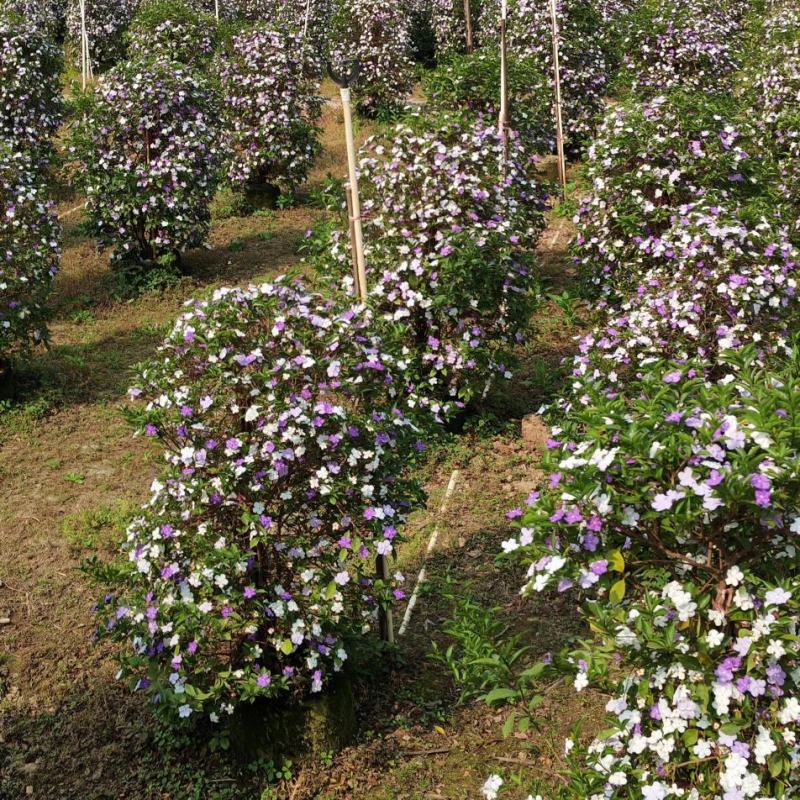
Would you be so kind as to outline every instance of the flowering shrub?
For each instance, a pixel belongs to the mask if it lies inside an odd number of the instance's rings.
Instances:
[[[560,31],[559,50],[563,122],[567,148],[577,152],[593,134],[596,122],[604,107],[603,100],[608,81],[608,67],[605,60],[603,39],[598,35],[602,22],[593,4],[587,0],[558,0],[557,7]],[[549,4],[533,0],[510,0],[507,26],[509,51],[516,57],[531,58],[543,74],[550,76],[551,87],[547,93],[547,98],[552,104],[553,92],[552,24]],[[480,21],[481,43],[497,45],[500,26],[500,0],[483,3]]]
[[[201,244],[207,234],[210,219],[209,204],[214,193],[219,160],[215,122],[217,112],[213,93],[206,82],[175,61],[159,60],[125,62],[103,76],[92,96],[87,99],[85,111],[74,132],[71,152],[79,161],[77,179],[87,198],[86,214],[101,245],[113,245],[112,264],[174,263],[186,249]]]
[[[435,51],[437,59],[441,62],[453,55],[466,52],[467,34],[465,11],[463,0],[430,0],[430,8],[431,22],[435,43]],[[480,0],[470,0],[470,16],[475,39],[477,42],[477,29],[481,6]]]
[[[45,304],[60,257],[59,239],[60,229],[51,205],[45,198],[45,189],[36,166],[29,156],[0,142],[0,294],[0,362],[5,362],[13,351],[44,342],[47,338]]]
[[[299,34],[305,63],[305,73],[309,79],[318,80],[323,76],[326,64],[326,52],[328,43],[330,19],[332,12],[332,0],[261,0],[237,0],[231,5],[234,9],[234,16],[240,19],[266,26],[271,30],[287,33]],[[297,50],[293,55],[297,59]]]
[[[414,72],[411,57],[410,18],[401,4],[386,3],[381,0],[336,0],[331,22],[330,43],[330,59],[336,73],[346,75],[357,63],[358,71],[353,87],[360,112],[372,116],[382,109],[392,109],[401,105],[413,88]]]
[[[794,741],[782,735],[786,726],[797,722],[789,668],[795,658],[793,597],[797,570],[793,535],[800,522],[796,387],[800,352],[791,347],[785,360],[761,366],[752,347],[739,354],[724,354],[731,374],[716,382],[703,377],[704,363],[658,363],[642,377],[633,396],[612,396],[590,388],[588,403],[571,411],[578,438],[553,429],[547,488],[528,497],[526,511],[516,510],[510,516],[521,517],[522,531],[502,546],[529,564],[526,591],[578,589],[588,599],[584,609],[595,638],[554,666],[555,672],[571,668],[578,692],[592,682],[612,688],[616,696],[608,705],[613,725],[572,763],[569,797],[603,797],[604,789],[616,797],[686,797],[689,789],[713,791],[742,791],[745,798],[769,789],[769,781],[791,779]],[[774,754],[768,771],[756,767]]]
[[[581,340],[579,353],[573,360],[572,398],[580,400],[587,382],[605,385],[609,391],[619,391],[622,383],[646,372],[650,364],[662,358],[686,359],[697,355],[716,367],[720,351],[738,349],[757,341],[761,353],[769,353],[797,324],[797,281],[800,270],[800,255],[790,239],[790,230],[778,213],[750,222],[740,214],[703,202],[680,210],[671,226],[662,236],[641,242],[641,260],[649,266],[645,269],[636,262],[626,280],[633,290],[623,294],[621,301],[608,307],[601,323]]]
[[[133,395],[147,403],[135,416],[144,434],[159,437],[166,447],[167,472],[153,486],[152,500],[130,527],[125,548],[129,561],[120,574],[118,590],[99,606],[100,632],[131,645],[122,658],[124,671],[172,716],[208,713],[214,721],[240,703],[293,691],[319,691],[327,675],[340,669],[347,656],[347,638],[361,633],[381,604],[403,596],[395,582],[374,579],[376,555],[390,555],[407,512],[421,499],[417,486],[403,476],[417,435],[402,406],[408,399],[397,363],[384,351],[365,310],[340,309],[282,278],[272,284],[216,291],[210,300],[189,302],[154,362],[143,369]]]
[[[551,585],[563,591],[574,585],[598,597],[621,600],[623,572],[629,590],[634,584],[651,580],[650,565],[666,580],[678,579],[688,570],[720,591],[714,607],[725,600],[725,577],[730,569],[746,561],[752,574],[764,579],[780,575],[781,563],[794,570],[789,529],[798,513],[796,452],[800,442],[793,424],[799,352],[791,349],[789,362],[779,371],[758,366],[752,348],[725,356],[734,370],[718,382],[705,380],[703,363],[672,364],[660,362],[642,376],[632,397],[611,396],[590,386],[588,404],[572,409],[580,435],[551,440],[549,490],[529,499],[531,506],[522,517],[522,535],[503,544],[506,551],[521,549],[529,566],[527,589],[540,591]]]
[[[738,68],[737,46],[742,30],[741,21],[744,4],[741,0],[718,4],[713,2],[685,3],[678,0],[656,0],[642,3],[632,16],[631,29],[624,46],[622,82],[630,86],[635,93],[642,96],[653,96],[678,88],[707,93],[729,91],[735,73]]]
[[[372,304],[400,341],[415,352],[413,371],[422,396],[433,398],[434,411],[442,411],[440,403],[465,403],[483,390],[490,373],[507,374],[507,348],[521,335],[529,320],[534,281],[530,252],[543,225],[544,192],[530,179],[530,163],[516,137],[511,137],[505,172],[498,169],[503,160],[503,146],[495,127],[445,120],[438,129],[418,131],[408,123],[394,127],[385,139],[371,139],[366,145],[360,162],[366,262]],[[316,266],[325,274],[349,275],[350,256],[344,237],[335,238],[330,257]]]
[[[26,23],[31,24],[41,33],[51,39],[57,38],[63,31],[66,13],[66,0],[0,0],[0,15],[9,11],[14,13],[21,17]]]
[[[104,68],[113,65],[123,57],[125,48],[124,41],[124,34],[137,8],[138,0],[86,0],[85,10],[87,35],[89,40],[89,52],[92,63],[96,68]],[[78,0],[70,0],[66,21],[68,38],[72,44],[76,60],[80,60],[81,23],[80,6]]]
[[[778,797],[798,780],[796,728],[800,712],[797,664],[798,580],[791,575],[775,586],[747,577],[737,568],[730,569],[725,583],[729,603],[724,612],[708,604],[708,596],[694,580],[672,581],[658,591],[649,591],[634,610],[595,608],[599,634],[631,673],[622,686],[612,677],[615,695],[606,707],[612,720],[610,728],[587,748],[586,767],[574,765],[580,778],[573,790],[582,797],[605,797],[612,790],[615,797],[689,798],[714,797]],[[601,651],[592,663],[591,672],[605,674],[609,665]]]
[[[228,50],[222,57],[220,72],[223,98],[224,138],[228,159],[228,178],[234,185],[243,186],[248,183],[267,183],[290,191],[303,182],[320,148],[315,122],[319,116],[322,102],[302,74],[302,60],[298,61],[297,55],[302,49],[301,34],[292,32],[280,33],[268,27],[257,26],[234,37]]]
[[[619,265],[634,266],[650,251],[658,252],[660,236],[671,226],[680,209],[704,197],[724,204],[749,202],[764,195],[770,185],[771,164],[759,155],[754,127],[740,118],[740,109],[734,100],[673,93],[641,104],[630,102],[610,110],[588,152],[587,175],[593,191],[581,200],[575,220],[579,228],[573,253],[589,281],[598,286],[613,286],[609,279],[621,272]]]
[[[189,65],[197,67],[201,66],[213,55],[216,43],[215,19],[207,14],[199,14],[178,0],[149,0],[140,6],[129,27],[127,35],[129,57],[135,59],[147,58],[151,55],[160,56]]]
[[[0,11],[0,142],[9,144],[13,149],[36,151],[42,155],[47,154],[48,142],[60,123],[62,109],[59,80],[61,60],[58,48],[30,22],[26,21],[12,12]]]
[[[499,112],[500,98],[500,62],[499,51],[482,48],[470,55],[455,56],[425,76],[425,93],[429,103],[435,110],[446,110],[452,113],[463,112],[472,116],[476,114],[496,119]],[[510,105],[510,127],[517,132],[528,151],[534,153],[550,153],[555,145],[555,131],[552,113],[550,92],[546,76],[531,57],[511,58],[508,67],[508,92],[513,101]]]
[[[797,100],[800,87],[800,13],[792,8],[791,13],[787,10],[775,19],[781,25],[772,34],[766,49],[768,55],[757,64],[753,82],[754,106],[759,115],[760,145],[778,159],[781,172],[779,186],[780,193],[790,198],[797,197],[800,181],[800,115]]]
[[[522,526],[502,547],[528,565],[525,592],[579,591],[591,638],[539,669],[539,675],[570,673],[577,692],[593,683],[613,695],[607,706],[609,725],[588,747],[567,740],[568,766],[559,798],[684,800],[788,797],[797,784],[798,660],[797,552],[793,538],[800,532],[798,386],[796,211],[784,209],[756,177],[770,174],[769,157],[758,158],[755,132],[725,122],[719,101],[705,98],[697,112],[713,112],[713,125],[675,125],[640,148],[605,139],[592,155],[593,201],[578,217],[604,221],[579,243],[579,252],[603,247],[602,269],[594,274],[605,295],[599,327],[582,340],[564,423],[551,431],[545,487],[507,515]],[[645,105],[645,117],[658,118],[664,100]],[[626,172],[634,177],[624,190],[620,184]],[[641,193],[629,206],[625,194]],[[626,110],[615,124],[624,130]]]

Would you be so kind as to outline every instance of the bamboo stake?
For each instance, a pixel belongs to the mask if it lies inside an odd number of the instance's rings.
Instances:
[[[88,47],[88,40],[86,28],[85,0],[79,0],[79,8],[81,20],[81,61],[82,83],[82,89],[85,91],[87,87],[89,66]]]
[[[216,21],[218,24],[219,20],[219,0],[215,0],[215,15]]]
[[[466,31],[466,50],[467,54],[471,54],[473,51],[473,36],[471,16],[470,0],[464,0],[464,12]]]
[[[354,141],[352,113],[349,87],[342,87],[340,91],[343,112],[348,163],[348,179],[351,189],[352,218],[353,230],[353,245],[355,252],[357,271],[357,287],[359,296],[363,303],[367,300],[367,287],[364,254],[362,220],[356,170],[356,153]]]
[[[564,142],[560,77],[559,50],[559,31],[556,0],[550,0],[550,4],[552,27],[553,62],[554,74],[555,110],[556,124],[556,136],[559,180],[561,186],[562,200],[565,196],[566,184],[566,164],[564,150]]]
[[[507,140],[509,119],[508,102],[508,81],[507,58],[507,17],[508,11],[507,0],[502,0],[501,7],[500,32],[500,96],[499,133],[503,146],[504,165],[507,160]]]
[[[365,265],[361,211],[356,169],[356,153],[354,139],[350,91],[348,87],[340,87],[348,162],[349,191],[347,191],[349,224],[352,236],[351,241],[354,254],[356,285],[356,290],[362,303],[367,303],[367,282]],[[379,614],[379,625],[381,638],[391,644],[395,641],[392,609],[380,609]],[[376,571],[379,578],[385,581],[389,578],[388,562],[385,555],[378,555],[376,559]]]
[[[310,17],[311,7],[311,0],[307,0],[306,5],[305,18],[304,22],[303,35],[303,41],[307,38]]]
[[[355,240],[353,204],[352,189],[351,184],[348,182],[344,184],[346,197],[349,233],[349,240],[351,244],[351,252],[353,276],[354,280],[353,286],[356,297],[361,297],[357,255],[355,245]]]

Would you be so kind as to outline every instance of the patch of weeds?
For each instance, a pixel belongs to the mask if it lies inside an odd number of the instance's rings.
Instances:
[[[569,326],[573,327],[579,322],[578,308],[581,300],[565,289],[561,294],[549,294],[548,298],[560,308]]]
[[[134,504],[124,501],[113,504],[105,504],[91,510],[68,515],[64,519],[62,525],[62,533],[67,541],[71,544],[84,549],[95,550],[113,547],[120,541],[128,524],[138,510]]]
[[[45,393],[24,402],[19,402],[13,399],[0,399],[0,429],[4,429],[12,433],[22,434],[30,432],[35,423],[45,418],[51,414],[56,404],[54,398]]]
[[[247,216],[253,212],[253,207],[243,192],[237,192],[228,187],[219,190],[211,204],[212,218],[219,219],[223,219]]]
[[[90,310],[83,309],[70,314],[70,321],[76,324],[84,324],[92,322],[96,319]]]
[[[329,173],[321,184],[316,188],[309,190],[307,195],[309,205],[322,210],[333,211],[341,210],[345,202],[344,181],[334,177]]]
[[[453,642],[445,648],[434,641],[429,658],[447,669],[459,694],[459,702],[463,703],[478,698],[491,702],[492,692],[499,686],[503,686],[513,681],[523,658],[530,648],[520,644],[520,635],[510,635],[510,626],[502,620],[501,607],[485,607],[472,595],[469,585],[461,586],[458,594],[454,591],[455,581],[444,579],[442,597],[453,605],[453,616],[443,627],[444,632]]]
[[[275,201],[276,205],[279,209],[288,209],[294,207],[297,203],[297,197],[292,193],[285,194],[280,194]]]
[[[558,201],[553,208],[553,215],[560,218],[571,219],[576,213],[578,208],[578,204],[576,192],[576,184],[568,182],[566,188],[566,198]]]
[[[136,264],[117,268],[112,274],[112,294],[118,302],[134,299],[143,294],[163,291],[173,287],[181,281],[183,277],[178,265],[175,261],[166,260],[162,263],[146,264]]]
[[[86,368],[86,360],[81,348],[70,345],[63,345],[52,350],[55,356],[70,368],[79,370]]]
[[[228,247],[229,251],[234,252],[242,252],[245,248],[245,242],[243,238],[237,237],[231,241]]]
[[[257,239],[262,242],[268,242],[274,239],[276,234],[271,230],[268,230],[257,233]]]
[[[85,475],[81,473],[75,472],[69,472],[64,475],[64,480],[71,483],[80,485],[85,482]]]

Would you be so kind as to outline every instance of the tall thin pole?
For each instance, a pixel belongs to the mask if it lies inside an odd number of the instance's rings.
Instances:
[[[560,77],[559,48],[559,30],[556,0],[550,0],[552,27],[553,62],[554,78],[556,133],[558,167],[558,171],[562,194],[562,200],[565,196],[566,182],[566,164],[564,150],[564,142]]]
[[[219,20],[219,0],[215,0],[215,15],[216,21],[218,24]]]
[[[355,236],[354,225],[355,219],[353,209],[353,196],[352,187],[349,181],[344,185],[346,200],[348,220],[349,238],[351,245],[351,254],[353,277],[354,281],[353,285],[354,289],[354,293],[357,297],[361,296],[357,253],[355,245]]]
[[[303,39],[306,40],[308,31],[311,9],[311,0],[307,0],[306,5],[304,25],[303,32]]]
[[[85,0],[79,0],[79,10],[81,18],[81,61],[82,83],[82,89],[85,91],[87,87],[89,66],[88,41],[86,26]]]
[[[466,37],[466,50],[467,54],[471,54],[473,51],[473,36],[471,16],[470,0],[464,0],[464,10]]]
[[[352,114],[349,87],[340,88],[343,112],[348,163],[348,180],[350,184],[352,198],[353,238],[356,255],[359,297],[364,303],[367,299],[367,286],[365,265],[360,201],[356,170],[356,154],[354,140]]]
[[[509,116],[508,105],[508,82],[507,59],[507,21],[508,9],[507,0],[502,0],[501,5],[500,32],[500,101],[499,124],[499,133],[503,146],[504,163],[507,159],[507,143]]]
[[[348,87],[340,87],[348,162],[348,175],[349,191],[347,191],[349,225],[352,237],[351,241],[355,252],[355,266],[356,290],[362,303],[367,303],[367,288],[360,200],[356,168],[356,153],[354,139],[350,91]],[[380,636],[389,643],[394,643],[394,627],[391,609],[381,609],[379,613]],[[376,561],[376,570],[379,577],[384,581],[388,579],[389,572],[386,556],[378,555]]]

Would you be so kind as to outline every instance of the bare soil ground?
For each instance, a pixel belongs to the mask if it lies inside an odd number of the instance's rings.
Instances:
[[[116,298],[106,259],[81,232],[79,212],[67,218],[63,265],[55,286],[51,346],[21,378],[20,396],[0,407],[0,617],[11,621],[0,626],[0,798],[39,797],[51,800],[142,800],[312,798],[366,800],[473,797],[490,772],[501,772],[511,784],[555,775],[568,727],[587,713],[569,687],[556,686],[548,693],[537,729],[505,740],[500,733],[505,714],[476,703],[460,705],[450,675],[429,657],[432,641],[448,644],[442,627],[454,610],[445,593],[469,593],[507,619],[536,655],[556,648],[579,629],[573,607],[548,597],[539,604],[519,599],[520,576],[494,562],[500,541],[508,536],[504,513],[537,485],[539,450],[519,440],[519,419],[548,400],[557,389],[560,360],[573,350],[574,322],[549,301],[534,320],[534,336],[521,352],[521,367],[512,383],[494,388],[483,414],[433,454],[425,476],[430,495],[429,509],[413,518],[399,565],[412,581],[434,524],[442,530],[438,546],[428,564],[429,581],[396,656],[380,665],[376,677],[358,689],[358,735],[354,744],[339,753],[293,763],[280,778],[263,765],[240,765],[230,754],[211,754],[204,742],[177,740],[158,727],[145,704],[115,681],[113,652],[91,644],[93,590],[78,567],[91,554],[112,558],[131,511],[145,498],[158,466],[158,451],[132,435],[121,414],[132,366],[151,355],[184,300],[217,285],[267,279],[297,265],[304,232],[324,212],[303,204],[266,215],[214,219],[209,249],[188,256],[185,280],[127,302]],[[554,213],[541,244],[542,271],[558,291],[572,281],[566,249],[571,226]],[[339,109],[330,104],[323,121],[324,151],[310,180],[311,187],[345,171]],[[437,516],[441,498],[454,467],[462,476],[445,516]],[[64,212],[81,200],[65,193],[59,207]],[[526,797],[521,786],[508,796]]]

